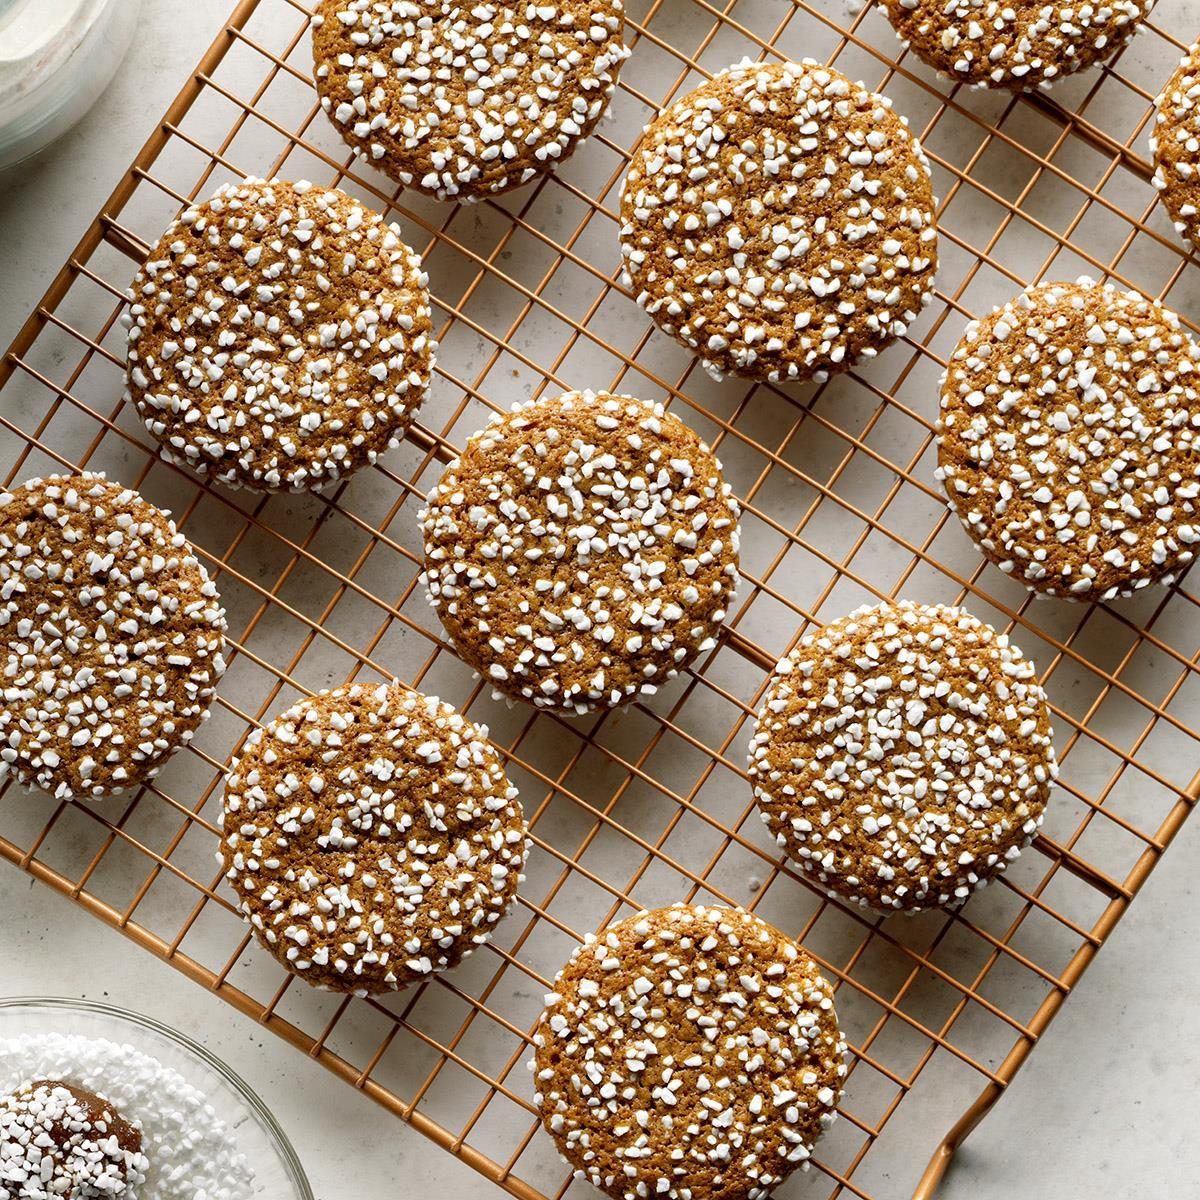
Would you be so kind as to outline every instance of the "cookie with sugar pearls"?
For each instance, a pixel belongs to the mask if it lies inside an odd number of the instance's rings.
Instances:
[[[648,126],[633,155],[620,195],[620,242],[627,276],[638,303],[662,330],[697,353],[711,375],[734,373],[772,381],[821,380],[879,352],[905,332],[931,297],[937,262],[936,207],[927,157],[889,99],[814,61],[758,63],[746,60],[723,71],[669,106]]]
[[[846,1045],[839,1032],[832,989],[810,956],[794,941],[756,916],[741,909],[678,904],[629,917],[586,939],[557,976],[535,1031],[531,1066],[542,1124],[576,1174],[617,1200],[674,1200],[759,1198],[807,1163],[816,1142],[833,1122],[846,1073]]]
[[[979,87],[1007,88],[1016,91],[1032,89],[1110,58],[1127,43],[1151,11],[1156,0],[1087,0],[1083,3],[1040,0],[877,0],[878,5],[904,43],[928,64],[949,78]]]
[[[1194,247],[1200,248],[1200,42],[1183,58],[1155,103],[1155,117],[1150,136],[1150,149],[1155,168],[1153,182],[1180,235],[1188,238]]]
[[[161,237],[136,275],[129,291],[127,366],[129,394],[147,428],[172,460],[229,485],[265,491],[303,491],[325,487],[364,467],[398,444],[428,390],[435,352],[428,280],[417,255],[401,240],[399,228],[349,194],[307,183],[250,178],[220,187],[211,197],[188,205]]]
[[[110,1029],[114,1038],[130,1038],[140,1020],[102,1005],[77,1006],[36,1006],[39,1021],[27,1023],[26,1032],[0,1034],[0,1095],[19,1094],[28,1089],[65,1087],[90,1104],[92,1096],[110,1115],[108,1134],[122,1121],[140,1133],[144,1180],[133,1175],[121,1180],[106,1172],[102,1188],[29,1195],[29,1190],[6,1191],[5,1163],[21,1160],[21,1147],[4,1146],[0,1153],[0,1200],[161,1200],[245,1200],[269,1187],[238,1147],[244,1147],[240,1126],[227,1124],[209,1102],[212,1097],[162,1060],[134,1048],[128,1041],[60,1031],[82,1023],[91,1030]],[[28,1113],[18,1116],[18,1139],[24,1136],[32,1120]],[[94,1126],[87,1133],[100,1132],[98,1120],[86,1114],[77,1124]],[[92,1161],[97,1149],[89,1145],[84,1157]],[[18,1184],[28,1184],[15,1169]]]
[[[165,513],[136,493],[94,472],[32,479],[0,496],[0,769],[61,799],[102,797],[150,780],[174,752],[189,742],[204,719],[224,666],[226,619],[214,584],[188,542]]]
[[[63,1081],[35,1080],[0,1098],[0,1200],[104,1200],[135,1199],[151,1168],[143,1152],[140,1128],[123,1118],[115,1106],[99,1096]]]
[[[441,199],[478,200],[539,178],[566,160],[593,131],[613,96],[620,67],[629,53],[623,42],[624,14],[622,0],[322,0],[313,18],[314,75],[323,108],[354,153],[402,185]]]
[[[937,475],[966,531],[990,561],[1032,590],[1069,599],[1106,600],[1129,595],[1155,582],[1171,583],[1192,560],[1200,534],[1200,349],[1175,314],[1157,301],[1084,278],[1075,283],[1046,283],[1031,288],[984,318],[969,325],[950,359],[941,390]]]
[[[529,846],[521,804],[486,731],[446,703],[402,685],[356,683],[298,702],[251,735],[226,779],[219,859],[257,940],[287,969],[323,989],[365,995],[401,989],[452,967],[487,940],[514,900]]]
[[[1006,868],[1037,833],[1057,770],[1047,702],[1032,665],[1004,636],[960,608],[903,601],[862,608],[805,636],[794,651],[778,664],[759,711],[750,747],[749,772],[762,818],[790,859],[821,889],[874,912],[913,911],[959,904]]]
[[[625,396],[585,391],[541,398],[493,418],[446,468],[422,513],[427,594],[458,654],[502,695],[571,714],[616,706],[652,693],[714,645],[737,583],[739,509],[715,455],[694,431],[660,405]]]

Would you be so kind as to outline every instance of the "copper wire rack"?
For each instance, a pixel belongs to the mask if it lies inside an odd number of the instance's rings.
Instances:
[[[834,982],[853,1057],[840,1120],[784,1196],[931,1197],[961,1141],[1000,1097],[1181,826],[1198,793],[1200,598],[1191,579],[1110,606],[1036,600],[983,561],[948,514],[932,473],[937,380],[966,321],[1036,280],[1092,274],[1161,298],[1182,314],[1200,313],[1200,277],[1155,200],[1145,148],[1154,96],[1193,36],[1189,0],[1161,0],[1149,25],[1114,61],[1028,98],[968,91],[936,78],[901,46],[876,12],[848,13],[841,0],[629,0],[631,54],[602,130],[554,175],[499,199],[465,207],[414,199],[353,160],[315,102],[305,4],[295,0],[242,0],[0,364],[0,472],[9,482],[67,467],[102,469],[171,510],[214,574],[230,616],[233,655],[210,721],[150,786],[103,803],[76,804],[0,788],[0,854],[291,1043],[522,1200],[593,1193],[572,1179],[538,1126],[525,1062],[544,991],[578,938],[636,909],[689,899],[746,905],[801,940]],[[690,356],[651,327],[621,283],[615,223],[619,183],[642,126],[661,105],[740,58],[819,58],[889,94],[920,135],[934,165],[943,258],[934,301],[900,344],[862,368],[814,388],[709,380]],[[718,648],[651,701],[588,720],[497,704],[449,650],[420,590],[417,510],[444,463],[489,413],[541,392],[587,385],[664,401],[714,444],[743,504],[743,585]],[[395,217],[430,272],[441,351],[433,390],[405,444],[377,466],[321,495],[268,497],[211,486],[159,459],[122,395],[124,290],[143,254],[182,204],[246,173],[337,183]],[[958,602],[1004,630],[1038,663],[1051,699],[1063,774],[1036,846],[960,911],[880,922],[816,895],[780,857],[756,816],[744,764],[750,724],[772,665],[809,628],[873,598]],[[388,676],[442,696],[488,725],[522,794],[534,846],[518,903],[491,944],[453,973],[392,997],[358,1001],[315,991],[285,974],[249,940],[214,861],[223,767],[251,729],[300,695],[352,679]]]

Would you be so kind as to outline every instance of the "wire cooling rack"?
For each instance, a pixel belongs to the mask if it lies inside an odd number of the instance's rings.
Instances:
[[[172,510],[213,571],[230,615],[234,653],[210,722],[149,788],[99,804],[71,804],[0,791],[0,854],[263,1024],[523,1200],[580,1194],[537,1125],[525,1061],[547,983],[580,936],[634,910],[688,898],[746,905],[802,940],[834,981],[853,1056],[841,1119],[819,1148],[815,1172],[785,1185],[785,1196],[931,1197],[958,1143],[999,1098],[1184,821],[1197,793],[1200,626],[1192,581],[1109,606],[1035,601],[979,557],[947,513],[932,474],[936,380],[966,321],[1035,280],[1093,274],[1160,297],[1183,314],[1200,311],[1199,276],[1155,203],[1145,149],[1152,99],[1192,37],[1186,0],[1160,0],[1153,23],[1112,63],[1029,98],[964,91],[931,76],[873,11],[849,15],[839,0],[630,0],[631,56],[602,131],[554,176],[473,208],[416,200],[352,161],[315,102],[304,5],[295,0],[242,0],[0,365],[0,469],[9,482],[70,466],[102,469]],[[744,56],[822,59],[888,93],[920,134],[934,164],[943,260],[935,300],[898,346],[846,376],[803,390],[708,379],[687,354],[653,330],[621,285],[615,223],[619,182],[640,129],[659,106]],[[651,702],[576,721],[495,703],[449,651],[420,591],[416,511],[447,457],[493,411],[542,392],[589,385],[665,401],[717,448],[744,506],[743,587],[718,648]],[[181,204],[245,173],[336,182],[395,216],[431,272],[441,353],[433,391],[406,443],[382,463],[320,496],[262,496],[224,491],[160,461],[122,396],[124,291],[139,260]],[[1039,664],[1051,698],[1063,772],[1042,836],[1002,879],[958,911],[880,923],[815,895],[780,858],[755,815],[744,765],[750,722],[772,665],[808,628],[876,597],[958,602],[1003,629]],[[489,725],[523,797],[534,846],[519,902],[490,945],[449,975],[387,999],[351,1000],[309,990],[252,945],[214,864],[222,768],[255,725],[308,690],[389,674],[441,695]]]

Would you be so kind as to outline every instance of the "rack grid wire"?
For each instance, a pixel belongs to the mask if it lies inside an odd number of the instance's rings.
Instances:
[[[1197,797],[1200,621],[1191,579],[1112,605],[1036,601],[979,557],[947,510],[932,475],[937,380],[965,322],[1033,281],[1090,274],[1158,296],[1184,314],[1200,312],[1198,275],[1155,200],[1145,148],[1153,97],[1192,37],[1185,0],[1161,0],[1145,31],[1113,62],[1028,97],[971,92],[939,79],[906,52],[874,10],[849,13],[838,0],[629,0],[627,39],[633,51],[602,130],[555,174],[504,197],[465,207],[413,198],[352,159],[315,102],[307,28],[310,6],[295,0],[242,0],[0,364],[0,471],[8,482],[62,468],[103,469],[172,511],[214,574],[230,617],[232,658],[209,722],[151,785],[103,803],[69,803],[0,788],[0,854],[320,1062],[522,1200],[583,1194],[539,1131],[527,1070],[531,1031],[553,974],[582,935],[636,909],[688,899],[744,904],[802,940],[834,982],[852,1056],[841,1116],[808,1173],[781,1188],[786,1197],[932,1197],[957,1146],[1002,1094],[1181,826]],[[943,259],[934,301],[899,345],[848,374],[802,390],[706,377],[687,353],[654,331],[621,283],[614,210],[630,148],[657,108],[739,58],[819,58],[889,94],[921,137],[934,168]],[[422,595],[416,511],[456,444],[513,401],[574,386],[621,390],[667,403],[715,446],[744,506],[743,585],[717,649],[652,700],[584,720],[498,705],[450,651]],[[122,394],[124,290],[151,243],[182,204],[246,173],[336,183],[394,216],[430,270],[441,353],[432,392],[405,443],[377,466],[320,495],[269,497],[215,487],[159,459]],[[1052,705],[1063,773],[1042,834],[1007,874],[957,912],[879,921],[816,894],[780,856],[756,817],[744,763],[750,723],[773,664],[811,626],[872,598],[957,602],[1007,631],[1039,665]],[[392,678],[441,695],[489,726],[523,798],[534,847],[517,905],[491,943],[454,972],[395,996],[361,1000],[312,991],[256,949],[222,885],[215,857],[222,770],[250,730],[298,696],[354,678]]]

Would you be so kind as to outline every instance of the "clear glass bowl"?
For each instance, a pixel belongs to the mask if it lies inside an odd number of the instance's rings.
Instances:
[[[26,160],[62,135],[88,112],[113,78],[132,42],[142,0],[0,0],[0,172]]]
[[[100,1003],[63,998],[22,998],[0,999],[0,1039],[50,1033],[91,1037],[129,1045],[174,1070],[201,1091],[237,1141],[237,1147],[255,1172],[254,1194],[272,1200],[315,1200],[293,1147],[265,1105],[231,1069],[195,1042],[151,1018]]]

